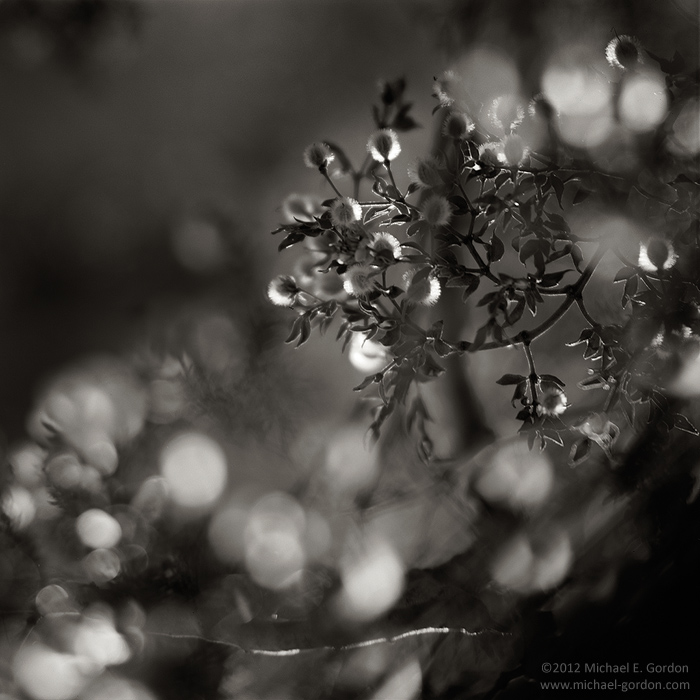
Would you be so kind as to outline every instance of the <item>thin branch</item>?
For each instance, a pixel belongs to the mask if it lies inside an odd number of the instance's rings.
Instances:
[[[530,346],[530,341],[528,341],[523,343],[523,347],[526,357],[528,365],[528,381],[530,389],[531,401],[532,406],[536,406],[538,397],[537,392],[537,386],[539,379],[534,362],[534,360]]]
[[[607,251],[607,245],[601,244],[593,256],[579,279],[570,289],[566,299],[545,321],[530,331],[523,331],[507,341],[495,341],[482,344],[472,351],[479,351],[512,346],[532,341],[547,331],[559,321],[582,293],[600,261]]]
[[[599,329],[601,326],[589,313],[585,307],[582,296],[576,299],[576,302],[582,315],[592,328]]]
[[[330,651],[335,652],[351,651],[362,648],[395,643],[412,637],[434,635],[446,635],[453,634],[472,637],[481,636],[485,634],[495,634],[501,636],[510,636],[510,633],[487,628],[475,631],[471,631],[460,627],[424,627],[389,636],[382,637],[341,645],[322,645],[314,647],[279,649],[248,648],[236,643],[192,634],[182,634],[159,632],[149,632],[151,636],[197,641],[218,645],[255,655],[273,657],[281,657],[298,656],[306,653]]]

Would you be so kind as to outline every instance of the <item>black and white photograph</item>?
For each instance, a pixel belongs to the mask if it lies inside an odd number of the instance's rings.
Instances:
[[[700,698],[700,0],[0,0],[0,700],[511,700]]]

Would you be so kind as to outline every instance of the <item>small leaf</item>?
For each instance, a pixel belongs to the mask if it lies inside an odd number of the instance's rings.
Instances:
[[[505,250],[503,243],[500,238],[495,235],[493,235],[490,241],[490,247],[488,251],[488,262],[497,262],[503,257]]]
[[[562,201],[562,197],[564,193],[564,183],[554,175],[550,177],[550,181],[555,192],[558,202],[559,206],[563,209]]]
[[[290,331],[289,335],[285,341],[285,343],[290,343],[300,335],[304,317],[303,315],[299,315],[295,320]],[[339,332],[339,338],[342,328]]]
[[[281,242],[278,247],[278,251],[281,251],[295,244],[304,240],[305,236],[303,233],[296,232],[292,232],[285,238]]]
[[[558,387],[563,388],[565,387],[565,383],[554,375],[548,374],[540,374],[540,380],[543,381],[550,382],[557,385]]]
[[[299,339],[296,346],[297,348],[303,344],[309,339],[311,332],[311,325],[308,316],[305,315],[301,317],[302,319],[301,330],[299,334]]]
[[[357,392],[361,391],[371,384],[377,381],[377,375],[371,375],[366,377],[361,383],[352,389]]]
[[[637,274],[637,270],[632,267],[624,267],[619,270],[615,276],[614,281],[615,282],[626,280],[633,276],[633,275]]]
[[[490,330],[490,324],[487,324],[479,328],[476,333],[475,338],[470,347],[472,351],[478,350],[485,342],[487,337]]]
[[[583,261],[583,255],[580,249],[577,245],[572,245],[569,253],[576,268],[580,272],[582,272],[581,265]]]
[[[572,203],[576,205],[582,202],[588,198],[592,193],[586,189],[580,188],[576,193],[573,198]]]
[[[505,386],[510,385],[518,384],[526,379],[524,376],[515,374],[506,374],[496,381],[497,384]]]
[[[523,314],[525,307],[525,299],[522,295],[518,300],[514,308],[507,314],[507,318],[509,325],[513,325],[517,323],[521,318]]]
[[[673,427],[685,432],[695,435],[700,435],[700,431],[693,425],[689,419],[681,414],[673,414]]]
[[[572,342],[566,343],[566,347],[573,347],[577,345],[587,341],[591,338],[595,331],[591,328],[586,328],[582,330],[578,340]]]

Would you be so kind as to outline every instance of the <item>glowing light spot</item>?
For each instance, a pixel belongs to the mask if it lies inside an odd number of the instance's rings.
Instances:
[[[646,73],[631,76],[624,83],[619,101],[619,112],[622,123],[634,132],[644,132],[654,129],[665,119],[668,109],[668,101],[665,83],[659,75]]]
[[[169,489],[167,481],[161,477],[150,477],[144,481],[132,500],[131,505],[134,509],[140,513],[143,518],[150,522],[157,520],[162,515],[169,498]]]
[[[113,434],[116,423],[116,406],[109,394],[98,386],[86,382],[78,385],[71,398],[79,408],[81,419],[89,423],[96,428],[100,429],[109,434]]]
[[[118,463],[118,456],[116,448],[114,444],[105,434],[96,433],[89,436],[86,440],[86,444],[82,451],[85,459],[89,464],[93,466],[104,476],[112,475],[116,471]]]
[[[341,564],[342,588],[336,602],[338,613],[341,617],[355,621],[368,621],[376,618],[385,613],[396,601],[403,590],[404,578],[404,567],[399,557],[392,547],[378,538],[364,540],[363,551],[348,557]]]
[[[73,650],[75,654],[89,659],[101,667],[122,664],[129,660],[131,652],[127,643],[123,636],[116,631],[111,621],[102,617],[95,617],[85,616],[75,632],[73,640]]]
[[[287,586],[299,579],[306,559],[301,539],[306,529],[306,516],[300,505],[289,495],[279,492],[269,494],[260,499],[251,509],[244,534],[245,558],[246,567],[255,581],[261,585],[273,589],[279,589]]]
[[[669,393],[680,398],[692,398],[700,396],[700,346],[696,343],[689,343],[688,346],[682,354],[682,363],[679,372],[669,384],[668,389]]]
[[[80,485],[83,478],[83,467],[74,453],[61,453],[51,458],[47,463],[45,468],[48,480],[54,486],[65,489],[70,489]]]
[[[15,681],[25,694],[34,700],[71,700],[81,692],[91,678],[85,671],[85,661],[72,655],[58,652],[42,644],[27,644],[20,648],[13,661],[13,669]]]
[[[605,76],[583,64],[574,63],[564,58],[555,57],[545,69],[542,79],[543,93],[554,109],[562,114],[571,115],[592,115],[599,112],[609,104],[612,93],[612,87]]]
[[[520,439],[506,443],[495,449],[487,451],[484,466],[480,471],[474,483],[475,490],[489,502],[506,505],[515,510],[533,510],[542,505],[550,494],[554,481],[552,466],[546,454],[529,450],[525,441]]]
[[[5,514],[17,529],[21,530],[29,526],[35,518],[36,512],[36,506],[31,492],[22,486],[13,485],[6,489],[2,499],[2,509]]]
[[[118,521],[113,517],[101,509],[91,509],[82,513],[76,520],[76,530],[79,537],[84,545],[94,549],[103,548],[108,549],[115,546],[120,541],[122,534],[122,530]]]
[[[700,98],[693,98],[685,102],[673,122],[672,132],[667,141],[667,146],[672,153],[678,156],[691,158],[700,153]]]
[[[42,615],[54,613],[68,612],[74,609],[71,599],[67,591],[62,587],[56,584],[51,584],[41,589],[36,595],[35,602],[38,612]]]
[[[499,585],[509,589],[521,592],[527,589],[530,583],[531,571],[534,561],[534,555],[528,538],[523,535],[518,535],[505,544],[497,553],[491,563],[490,569],[493,580]]]
[[[415,659],[411,659],[392,674],[371,697],[371,700],[395,700],[400,697],[403,700],[413,700],[419,697],[422,686],[422,674],[419,662]]]
[[[372,483],[377,474],[379,466],[377,450],[365,444],[365,429],[361,427],[347,427],[337,432],[333,437],[327,449],[324,467],[327,486],[335,493],[353,494]]]
[[[90,580],[99,585],[104,584],[114,579],[119,575],[121,568],[121,563],[119,557],[113,550],[107,549],[95,549],[83,558],[82,564],[86,574]]]
[[[191,432],[179,435],[168,443],[162,451],[160,461],[161,472],[167,483],[172,500],[179,505],[188,508],[201,508],[211,506],[221,495],[226,485],[227,477],[227,463],[225,454],[219,444],[205,434]]]
[[[557,121],[558,130],[562,139],[572,145],[583,148],[592,149],[603,144],[613,131],[615,125],[611,108],[607,106],[594,114],[562,114]]]
[[[46,453],[42,448],[35,444],[29,443],[14,450],[9,457],[9,461],[15,479],[19,485],[29,488],[33,488],[39,486],[43,480],[42,470],[44,458]]]
[[[487,104],[498,95],[511,94],[518,94],[520,90],[520,82],[519,73],[512,59],[504,52],[491,45],[483,44],[469,51],[458,63],[456,70],[461,79],[457,84],[450,86],[450,91],[453,102],[454,108],[470,114],[476,114],[478,108],[482,105]]]
[[[366,334],[362,333],[353,333],[348,352],[348,358],[351,364],[359,371],[368,374],[377,372],[387,365],[389,361],[389,357],[386,348],[381,344],[374,340],[367,338]]]
[[[573,558],[573,551],[569,537],[564,531],[549,536],[549,542],[543,551],[537,553],[532,572],[532,588],[537,589],[548,590],[555,587],[561,583],[569,572]]]

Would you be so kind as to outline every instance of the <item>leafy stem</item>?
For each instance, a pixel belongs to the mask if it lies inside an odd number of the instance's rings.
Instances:
[[[563,317],[571,306],[580,298],[585,287],[609,247],[602,242],[577,282],[569,288],[567,297],[553,313],[539,325],[530,331],[523,331],[512,338],[504,341],[493,341],[479,345],[472,351],[479,351],[512,346],[532,341],[549,330]],[[471,344],[466,344],[468,350]]]
[[[523,343],[523,347],[526,357],[528,365],[528,382],[531,398],[531,404],[533,408],[537,406],[537,385],[539,381],[539,377],[537,373],[532,352],[530,346],[531,340],[529,339]]]

